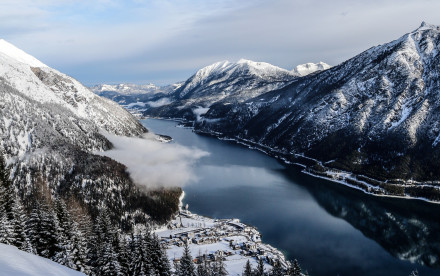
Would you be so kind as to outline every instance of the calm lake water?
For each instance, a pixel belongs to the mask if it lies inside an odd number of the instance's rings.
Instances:
[[[153,119],[147,119],[140,121],[153,132],[173,136],[173,143],[201,149],[211,154],[199,160],[194,166],[194,171],[199,179],[184,186],[185,194],[184,204],[188,203],[192,212],[215,218],[239,218],[243,222],[257,227],[263,236],[263,241],[283,250],[288,259],[298,259],[303,269],[308,271],[310,275],[409,275],[411,271],[417,269],[420,275],[440,275],[440,205],[413,200],[374,197],[338,184],[308,176],[300,172],[299,168],[286,165],[258,151],[249,149],[228,141],[221,141],[215,138],[195,134],[190,129],[178,128],[176,122]]]

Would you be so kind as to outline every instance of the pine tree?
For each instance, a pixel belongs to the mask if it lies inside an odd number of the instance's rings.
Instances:
[[[26,227],[26,224],[27,216],[24,210],[23,206],[21,202],[17,197],[13,205],[14,220],[13,221],[14,241],[13,245],[22,250],[27,252],[34,253],[31,245],[25,231]]]
[[[141,275],[139,276],[148,275],[152,269],[148,246],[149,242],[149,238],[145,238],[141,232],[140,234],[132,234],[127,246],[127,250],[128,262],[127,266],[128,270],[128,275]]]
[[[252,276],[252,267],[250,263],[249,258],[246,263],[244,271],[243,276]]]
[[[149,242],[149,253],[152,266],[152,268],[155,272],[156,273],[161,276],[169,276],[170,274],[170,266],[166,253],[162,248],[160,244],[159,238],[155,235],[147,234],[150,235]]]
[[[217,269],[217,275],[220,276],[224,276],[228,275],[228,273],[226,269],[226,266],[224,262],[222,257],[219,257],[219,259],[216,263]]]
[[[298,259],[294,259],[293,265],[292,266],[290,270],[290,275],[295,276],[301,276],[301,269],[299,264],[297,260]]]
[[[102,275],[117,276],[122,275],[121,271],[121,267],[118,258],[117,253],[114,249],[115,240],[115,230],[111,224],[109,215],[106,210],[102,210],[98,216],[95,223],[95,237],[97,243],[90,258],[94,261],[90,264],[92,264],[94,273],[98,275]]]
[[[118,255],[118,260],[120,264],[121,269],[121,273],[125,275],[128,275],[129,265],[129,259],[130,257],[127,251],[126,242],[122,235],[118,232],[115,238],[115,251]]]
[[[284,276],[284,271],[281,265],[280,261],[276,261],[274,265],[270,274],[272,276]]]
[[[264,268],[264,263],[262,258],[260,258],[258,262],[258,265],[256,270],[255,273],[256,276],[263,276],[265,275]]]
[[[207,268],[204,264],[198,264],[197,267],[197,276],[209,276],[209,272]]]
[[[126,245],[126,249],[128,261],[127,268],[127,274],[130,275],[136,275],[137,259],[139,255],[140,250],[138,244],[137,237],[135,237],[134,233],[131,233],[131,235]]]
[[[73,232],[72,234],[73,222],[68,213],[67,208],[62,200],[58,199],[54,201],[54,207],[58,222],[58,242],[57,246],[59,250],[53,260],[58,263],[78,271],[78,268],[74,259],[73,252],[74,248],[72,240],[73,240]]]
[[[183,254],[181,258],[180,264],[177,271],[176,275],[181,276],[195,276],[195,267],[190,252],[189,247],[187,243],[185,243],[184,250]]]
[[[91,270],[90,266],[88,265],[89,261],[88,256],[88,251],[89,251],[86,238],[80,230],[77,223],[73,221],[72,228],[73,236],[71,241],[73,246],[72,251],[72,257],[75,264],[77,270],[87,275],[90,274]]]
[[[32,209],[31,213],[26,223],[26,233],[29,238],[30,243],[36,254],[43,257],[51,259],[55,257],[59,249],[57,246],[58,245],[57,236],[57,224],[56,217],[46,204],[42,204],[35,202]]]
[[[9,179],[9,173],[6,167],[4,159],[3,154],[0,153],[0,224],[0,242],[6,244],[15,245],[14,219],[15,219],[13,207],[15,202],[15,190],[13,189],[11,181]]]
[[[14,243],[13,236],[13,227],[10,223],[9,219],[8,219],[6,211],[3,204],[0,204],[0,243],[9,244],[11,244],[10,245]]]
[[[206,256],[200,256],[200,253],[199,255],[199,259],[202,258],[203,258],[203,263],[200,263],[197,267],[197,276],[211,276],[212,274],[210,270],[210,267],[207,260]]]

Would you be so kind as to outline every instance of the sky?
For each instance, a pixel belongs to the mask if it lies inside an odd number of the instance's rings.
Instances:
[[[266,62],[290,70],[299,64],[322,61],[332,65],[336,65],[373,46],[389,42],[415,29],[424,21],[440,26],[440,1],[435,0],[272,0],[68,0],[0,0],[0,37],[29,53],[51,67],[72,76],[87,85],[106,83],[152,83],[164,85],[186,80],[200,68],[221,60],[237,61],[241,58]]]

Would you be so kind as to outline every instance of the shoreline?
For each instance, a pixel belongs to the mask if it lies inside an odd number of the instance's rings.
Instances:
[[[389,193],[388,189],[397,189],[412,188],[421,189],[425,187],[433,188],[438,190],[438,186],[428,184],[421,182],[411,181],[407,181],[399,179],[394,179],[385,181],[381,181],[368,177],[337,169],[333,169],[324,165],[321,161],[299,154],[288,155],[273,149],[267,146],[255,143],[251,141],[237,137],[233,138],[227,136],[221,133],[211,131],[211,132],[196,130],[192,127],[186,126],[180,126],[188,129],[192,129],[196,134],[214,137],[220,140],[228,141],[232,141],[237,144],[242,145],[250,149],[254,149],[283,162],[283,164],[297,166],[302,168],[301,172],[307,175],[339,184],[361,191],[365,194],[380,197],[385,197],[400,199],[421,201],[432,204],[440,204],[440,200],[438,201],[423,197],[412,196],[407,194],[403,195]],[[142,119],[158,119],[176,122],[180,124],[192,123],[179,118],[145,117]],[[301,159],[313,162],[325,169],[320,172],[313,169],[308,164],[301,163]],[[399,182],[399,184],[391,184],[387,181],[392,181]],[[341,176],[340,180],[334,178]],[[359,181],[358,177],[364,179]]]
[[[173,220],[154,231],[161,239],[161,244],[166,248],[169,259],[171,263],[176,263],[178,259],[175,251],[180,251],[183,244],[179,243],[179,238],[183,242],[187,242],[191,244],[199,241],[192,239],[190,242],[184,238],[189,239],[191,233],[196,238],[204,231],[215,232],[219,229],[221,234],[214,235],[218,240],[210,244],[211,248],[209,256],[219,257],[224,259],[229,275],[240,275],[243,268],[248,259],[255,269],[259,258],[263,258],[265,262],[265,269],[270,270],[278,259],[282,267],[286,270],[291,266],[291,263],[280,250],[262,241],[262,236],[256,227],[240,222],[238,218],[216,219],[190,212],[183,205],[183,201],[186,195],[183,189],[179,199],[179,212]],[[202,252],[202,246],[193,245],[192,251],[192,257],[198,260],[200,256],[195,255],[194,252]],[[193,221],[185,226],[182,222],[182,218]],[[212,224],[211,227],[205,227],[207,222]],[[229,244],[229,248],[225,250],[225,244]],[[230,231],[230,234],[225,235],[225,231]],[[245,256],[244,250],[249,250]],[[198,223],[199,227],[193,227]],[[232,267],[228,270],[228,264]],[[204,256],[206,259],[207,250]]]
[[[265,243],[261,240],[262,234],[254,227],[243,223],[238,219],[215,219],[192,213],[187,210],[181,210],[174,219],[170,221],[167,225],[155,230],[154,233],[160,237],[160,241],[167,253],[170,263],[175,264],[180,262],[180,257],[182,256],[185,243],[189,246],[194,263],[199,264],[206,260],[209,263],[213,263],[219,260],[223,260],[229,275],[241,275],[247,261],[250,261],[251,265],[256,269],[259,259],[263,260],[266,271],[269,271],[278,260],[283,269],[287,270],[291,265],[282,252],[269,244]]]

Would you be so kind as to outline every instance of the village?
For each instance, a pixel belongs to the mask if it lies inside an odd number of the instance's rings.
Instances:
[[[185,208],[182,208],[177,217],[168,224],[166,228],[159,229],[155,232],[160,238],[162,244],[166,250],[169,258],[172,264],[179,263],[183,252],[184,243],[188,243],[195,265],[207,261],[208,263],[217,261],[221,258],[225,264],[230,275],[241,275],[247,260],[249,260],[253,267],[256,267],[259,260],[262,259],[265,265],[265,269],[270,270],[275,263],[279,261],[283,268],[287,269],[290,264],[279,250],[267,244],[262,243],[261,235],[255,228],[242,223],[237,219],[213,219],[197,215],[192,213]]]

